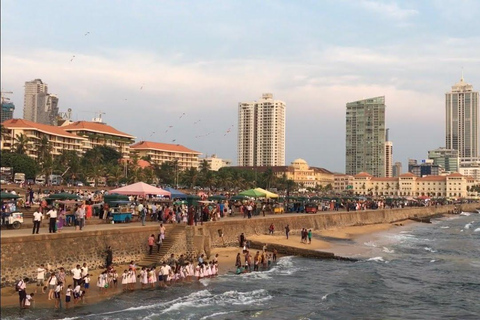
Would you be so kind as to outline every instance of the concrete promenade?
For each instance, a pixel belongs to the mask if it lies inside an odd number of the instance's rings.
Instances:
[[[87,221],[83,231],[75,230],[74,226],[64,227],[58,234],[80,233],[82,232],[93,231],[112,230],[137,228],[142,226],[140,221],[133,221],[129,223],[119,223],[115,224],[105,223],[98,223],[98,218],[94,217]],[[1,238],[26,237],[37,237],[41,235],[48,235],[48,220],[44,220],[39,230],[39,234],[32,234],[32,227],[17,229],[2,229],[0,233]],[[310,216],[315,214],[295,213],[286,213],[282,214],[269,214],[264,217],[260,215],[258,216],[254,216],[249,220],[253,220],[261,218],[274,219],[280,217]],[[243,221],[248,220],[242,216],[238,215],[237,216],[221,218],[218,222],[227,221]],[[160,223],[155,221],[146,221],[146,227],[159,226]],[[316,214],[336,214],[340,212],[347,212],[345,211],[328,211],[322,212],[322,211]],[[88,224],[92,220],[97,220],[95,224]],[[211,222],[203,222],[207,224]],[[183,223],[179,225],[184,225]]]

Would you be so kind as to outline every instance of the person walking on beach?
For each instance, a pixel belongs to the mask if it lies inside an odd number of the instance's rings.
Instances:
[[[40,225],[43,218],[43,216],[40,210],[40,208],[38,208],[33,214],[33,227],[32,234],[38,234],[39,232]]]
[[[27,294],[26,293],[26,284],[29,280],[28,278],[24,278],[24,279],[19,281],[16,286],[18,290],[19,297],[19,301],[20,307],[21,309],[25,308],[25,303]]]
[[[57,210],[53,207],[47,212],[47,216],[49,216],[49,233],[56,233],[56,226],[57,214]]]
[[[311,244],[312,236],[312,232],[311,228],[308,232],[308,244]]]
[[[39,287],[40,285],[43,294],[45,293],[45,289],[46,289],[44,281],[45,279],[46,268],[45,270],[43,263],[37,269],[37,287]],[[37,288],[35,291],[36,294],[37,290]]]
[[[287,226],[285,228],[286,238],[289,239],[290,228],[288,223]]]
[[[73,276],[73,287],[76,287],[82,277],[82,269],[81,269],[79,264],[77,264],[76,267],[71,270],[71,272]]]
[[[157,253],[161,252],[160,251],[160,250],[162,243],[161,235],[160,232],[157,236],[157,242],[156,240],[157,249]]]
[[[148,238],[149,254],[150,255],[152,255],[153,249],[153,247],[155,243],[155,238],[154,234],[151,234],[149,238]]]

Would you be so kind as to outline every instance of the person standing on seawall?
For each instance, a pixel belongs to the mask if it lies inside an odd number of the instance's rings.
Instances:
[[[289,236],[290,228],[288,223],[287,226],[285,228],[286,238],[289,239]]]
[[[43,218],[43,216],[40,210],[40,208],[38,208],[33,214],[33,227],[32,234],[37,234],[39,233],[39,229],[41,222],[41,221]]]
[[[47,212],[47,214],[49,217],[49,233],[56,233],[56,225],[57,215],[57,211],[54,206]]]

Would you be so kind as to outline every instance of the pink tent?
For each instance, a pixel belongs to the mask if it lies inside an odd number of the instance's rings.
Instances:
[[[165,190],[150,185],[142,182],[138,182],[136,183],[112,190],[109,191],[109,193],[116,193],[124,195],[135,195],[139,196],[154,195],[171,196],[171,193]]]

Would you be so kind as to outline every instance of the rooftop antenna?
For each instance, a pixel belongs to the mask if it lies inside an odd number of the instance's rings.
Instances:
[[[463,68],[462,66],[461,73],[461,82],[465,81],[464,80],[464,77]]]

